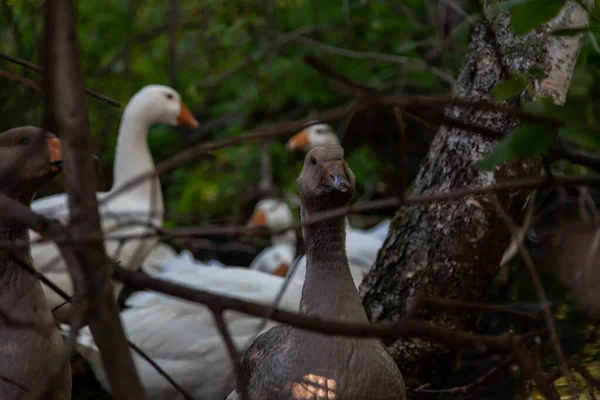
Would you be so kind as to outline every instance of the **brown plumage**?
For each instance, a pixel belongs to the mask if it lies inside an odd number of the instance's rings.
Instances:
[[[400,371],[379,340],[331,336],[305,331],[280,324],[258,337],[246,352],[243,363],[249,381],[248,390],[251,400],[332,400],[406,400],[405,388]],[[306,241],[307,271],[300,306],[300,312],[307,315],[328,319],[366,323],[368,320],[350,273],[345,248],[345,216],[304,227],[304,237]],[[302,171],[297,183],[302,206],[301,216],[303,220],[327,210],[347,205],[354,194],[354,175],[345,162],[343,149],[336,145],[315,147],[307,153]],[[234,392],[227,399],[236,399],[238,394]]]
[[[0,399],[5,400],[24,399],[45,382],[58,361],[59,353],[63,342],[56,327],[39,281],[10,256],[7,250],[0,249],[0,310],[8,316],[16,320],[38,324],[40,329],[11,326],[11,323],[0,322]],[[38,189],[43,183],[49,180],[60,171],[60,142],[54,135],[46,134],[44,138],[41,129],[33,127],[19,127],[0,134],[0,190],[6,195],[24,204],[29,205]],[[0,233],[2,241],[28,240],[28,230],[9,218],[0,218]],[[66,400],[71,398],[71,368],[66,368],[56,385],[56,389],[46,398],[49,400]],[[21,262],[31,265],[30,247],[18,247],[11,251]],[[10,170],[9,175],[3,172]]]

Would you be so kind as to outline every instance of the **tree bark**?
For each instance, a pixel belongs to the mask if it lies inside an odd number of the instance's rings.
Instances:
[[[499,269],[499,262],[510,241],[510,235],[492,204],[483,196],[475,196],[457,200],[405,207],[399,210],[393,220],[388,235],[372,271],[362,284],[361,289],[365,307],[372,322],[387,320],[395,321],[404,315],[415,295],[428,295],[472,301],[482,300],[486,290]],[[541,67],[547,74],[545,79],[533,82],[536,96],[549,96],[558,104],[564,103],[581,42],[581,37],[558,37],[549,35],[549,30],[561,27],[581,27],[587,25],[588,13],[574,1],[569,1],[555,19],[526,35],[518,36],[511,31],[509,14],[505,13],[476,24],[471,37],[469,55],[458,79],[455,95],[460,98],[492,100],[491,91],[495,84],[506,78],[510,72],[524,73],[534,66]],[[480,187],[512,179],[539,175],[541,163],[533,161],[507,163],[490,172],[479,170],[476,162],[495,148],[496,141],[460,130],[442,127],[438,132],[415,180],[413,194],[442,193],[465,187]],[[390,338],[386,344],[409,384],[431,382],[435,369],[430,365],[447,351],[438,343],[419,338],[409,339]],[[504,114],[460,107],[448,107],[446,113],[470,123],[479,124],[507,133],[518,125],[518,121]],[[472,328],[473,320],[468,316],[420,314],[435,324],[451,328]],[[522,208],[528,192],[518,192],[497,197],[501,204],[514,219]],[[509,105],[518,106],[529,100],[526,90],[519,98],[510,100]]]
[[[44,77],[44,89],[46,104],[45,126],[56,126],[61,134],[63,157],[65,190],[68,196],[70,213],[70,229],[75,247],[76,257],[65,258],[75,286],[76,301],[88,302],[89,325],[95,341],[99,348],[112,390],[113,398],[121,400],[144,400],[145,396],[130,353],[114,299],[111,278],[112,273],[111,262],[106,255],[102,238],[96,193],[96,184],[93,162],[90,152],[90,134],[76,29],[76,8],[73,0],[47,0],[44,5],[44,65],[46,73]],[[89,235],[100,237],[98,241],[80,241]]]

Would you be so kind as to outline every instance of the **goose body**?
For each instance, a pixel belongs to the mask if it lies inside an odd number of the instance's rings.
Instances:
[[[162,227],[164,209],[162,192],[159,179],[155,176],[142,182],[134,187],[114,195],[131,180],[143,174],[153,172],[155,167],[147,143],[147,133],[150,126],[159,123],[197,127],[198,123],[183,103],[178,93],[170,87],[159,85],[150,85],[143,88],[133,96],[124,111],[120,126],[114,164],[114,183],[110,191],[97,193],[102,228],[105,238],[105,247],[108,255],[126,268],[133,270],[137,269],[157,242],[157,238],[136,238],[122,242],[109,239],[110,237],[137,236],[153,233],[153,227]],[[32,255],[35,268],[55,283],[69,295],[73,294],[72,284],[64,262],[61,257],[56,245],[49,243],[32,245]],[[32,203],[32,210],[67,224],[69,219],[68,197],[63,193],[37,200]],[[50,307],[54,308],[63,304],[64,300],[51,289],[44,285],[44,290]],[[54,315],[59,317],[69,310],[69,306],[64,306]],[[115,297],[123,286],[115,282]],[[39,236],[30,230],[31,241],[35,241]]]
[[[375,226],[369,229],[365,230],[367,233],[380,240],[383,242],[386,238],[389,230],[391,220],[387,219],[386,219],[381,222]]]
[[[128,307],[120,315],[127,337],[164,369],[193,399],[204,400],[221,399],[235,387],[235,377],[229,356],[214,322],[212,314],[206,307],[153,292],[136,292],[125,302]],[[268,305],[272,304],[284,282],[283,278],[259,271],[238,267],[213,268],[191,263],[184,265],[179,261],[171,265],[167,264],[162,272],[157,273],[153,277],[171,281],[211,292]],[[262,319],[227,310],[224,315],[231,335],[238,349],[243,352],[257,335],[276,325],[272,320],[259,330]],[[149,399],[162,400],[183,399],[178,393],[148,362],[132,352],[138,372]],[[81,331],[77,341],[77,350],[91,365],[95,375],[106,391],[109,387],[98,350],[87,327]],[[291,282],[277,307],[290,311],[298,311],[302,285]]]
[[[164,245],[165,247],[154,246],[148,257],[142,262],[141,270],[147,274],[152,276],[167,271],[175,269],[191,269],[205,267],[212,267],[223,268],[227,266],[217,260],[210,260],[206,262],[195,259],[192,253],[188,250],[183,250],[177,255],[174,250],[168,246]]]
[[[33,267],[29,247],[17,247],[10,251],[0,250],[0,305],[3,314],[12,319],[38,325],[38,327],[18,327],[0,320],[0,363],[1,367],[0,400],[19,400],[30,396],[47,380],[49,372],[54,370],[60,358],[63,342],[56,327],[39,280],[24,268],[23,264]],[[52,135],[46,133],[46,139],[39,137],[44,133],[41,129],[32,127],[23,127],[10,130],[0,134],[0,170],[4,170],[16,161],[22,164],[12,175],[0,184],[2,193],[28,206],[40,185],[53,177],[58,170],[55,164],[60,161],[60,142]],[[0,236],[3,241],[28,241],[27,229],[8,217],[3,217],[0,221]],[[50,400],[67,400],[71,398],[71,371],[68,365],[56,379],[55,388],[44,398]],[[18,155],[28,147],[33,151],[20,160]]]
[[[243,365],[248,378],[248,392],[251,400],[267,399],[272,400],[312,400],[323,399],[356,400],[403,400],[407,398],[401,374],[394,362],[378,339],[351,338],[325,335],[306,331],[285,325],[278,325],[258,337],[248,349],[244,357]],[[304,227],[307,252],[307,271],[300,303],[300,312],[307,315],[329,319],[369,323],[349,270],[345,247],[345,222],[343,217]],[[343,150],[338,146],[316,147],[308,153],[298,183],[302,206],[302,220],[329,209],[347,205],[354,193],[354,179],[351,171],[343,160]],[[227,400],[239,399],[239,392],[233,391]]]
[[[231,390],[234,384],[234,376],[229,357],[220,335],[214,324],[212,313],[205,307],[155,293],[139,292],[129,298],[126,304],[130,307],[120,314],[128,338],[141,348],[193,397],[200,400],[218,399]],[[194,269],[176,269],[160,273],[157,277],[236,298],[270,304],[277,294],[284,279],[244,268],[208,268],[201,267]],[[179,394],[152,366],[136,354],[132,353],[141,379],[149,399],[180,399]],[[261,320],[237,312],[226,312],[225,316],[230,333],[238,349],[244,350],[256,332]],[[77,343],[78,350],[91,364],[98,379],[105,389],[109,389],[98,351],[87,327],[81,333]],[[299,302],[299,287],[293,295],[293,285],[283,298],[279,308],[297,310]],[[262,331],[275,325],[270,321]]]

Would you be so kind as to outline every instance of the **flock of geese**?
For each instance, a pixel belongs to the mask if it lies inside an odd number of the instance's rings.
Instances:
[[[374,262],[388,231],[389,219],[366,231],[351,227],[344,216],[303,227],[305,254],[296,258],[296,231],[282,231],[293,224],[291,208],[281,199],[267,198],[258,202],[248,224],[284,232],[271,237],[271,245],[258,254],[249,266],[227,266],[215,260],[199,261],[185,250],[178,254],[151,234],[162,226],[165,210],[160,182],[156,176],[128,189],[127,182],[156,168],[147,144],[147,131],[154,123],[195,128],[200,126],[174,89],[160,85],[148,85],[134,95],[125,108],[119,129],[114,166],[114,184],[108,192],[98,192],[99,209],[107,254],[129,270],[141,270],[152,277],[271,306],[287,279],[287,286],[276,307],[310,316],[368,323],[357,289]],[[407,398],[401,373],[378,339],[361,339],[317,334],[229,310],[223,314],[236,347],[244,354],[243,367],[247,375],[249,399],[290,399],[387,400]],[[0,331],[1,399],[21,399],[30,382],[43,382],[58,357],[62,343],[60,335],[68,332],[69,303],[22,267],[28,263],[71,297],[74,293],[70,277],[56,244],[38,241],[40,236],[10,220],[0,220],[4,240],[29,240],[31,245],[19,247],[14,254],[2,249],[0,307]],[[210,311],[206,307],[153,292],[141,291],[128,296],[121,318],[127,337],[164,370],[195,400],[238,399],[233,366]],[[314,124],[291,138],[285,148],[306,152],[303,168],[297,181],[302,220],[349,203],[354,193],[354,175],[345,161],[338,137],[328,124]],[[32,201],[39,187],[60,172],[60,141],[48,132],[42,141],[39,127],[19,127],[0,134],[0,172],[25,154],[27,158],[13,178],[3,178],[2,192],[46,216],[68,223],[69,213],[67,195],[59,194]],[[185,398],[143,358],[131,352],[148,399],[181,399]],[[88,362],[104,390],[111,391],[100,355],[87,326],[78,335],[76,349]],[[71,374],[70,369],[49,398],[55,400],[70,399]],[[52,329],[28,330],[10,324],[10,318],[50,325]],[[115,300],[123,286],[114,282]],[[58,331],[54,321],[61,323]]]

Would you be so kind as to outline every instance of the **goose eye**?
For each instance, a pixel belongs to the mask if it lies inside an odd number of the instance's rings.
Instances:
[[[174,96],[172,95],[174,94],[169,93],[165,93],[166,98],[170,100],[172,100]]]
[[[312,165],[316,165],[316,159],[315,158],[311,158],[311,160],[310,161]]]
[[[28,138],[24,138],[18,141],[20,142],[17,143],[24,145],[28,145],[30,143],[30,139]]]

